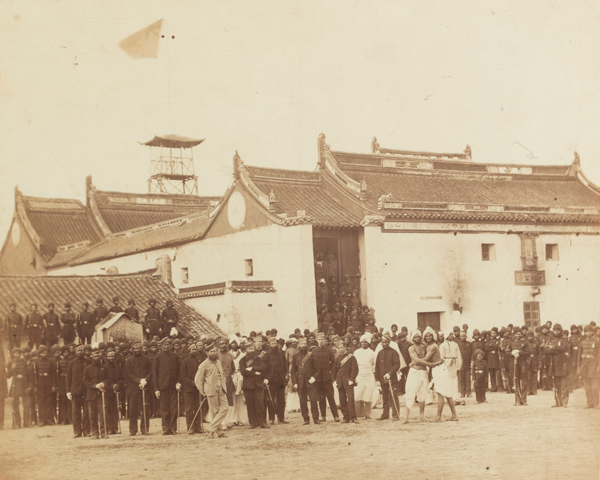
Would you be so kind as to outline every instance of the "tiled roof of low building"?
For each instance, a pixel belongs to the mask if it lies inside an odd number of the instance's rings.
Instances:
[[[45,259],[51,258],[56,252],[58,247],[86,242],[94,244],[100,241],[102,237],[99,231],[95,226],[93,220],[81,202],[70,199],[51,199],[23,196],[22,203],[27,219],[39,237],[41,245],[40,252]]]
[[[39,311],[43,313],[48,303],[54,302],[57,313],[62,312],[64,303],[70,302],[74,312],[80,311],[82,303],[87,301],[93,311],[97,298],[102,298],[107,308],[112,304],[111,300],[112,296],[118,296],[122,304],[126,304],[127,300],[133,299],[142,316],[146,309],[150,298],[155,298],[158,308],[164,309],[168,299],[172,301],[180,316],[179,331],[185,335],[224,335],[218,327],[180,300],[172,289],[158,278],[147,273],[142,274],[89,276],[0,276],[0,311],[8,313],[10,303],[16,303],[17,311],[24,316],[29,312],[31,303],[37,303]]]
[[[99,212],[110,231],[114,233],[121,232],[182,217],[191,214],[207,211],[218,203],[221,197],[203,197],[192,195],[162,194],[137,194],[118,192],[99,191],[92,187],[91,192]]]
[[[201,213],[184,217],[118,234],[111,235],[101,242],[89,248],[81,250],[80,254],[62,261],[62,259],[52,260],[47,264],[48,269],[66,265],[78,265],[146,251],[153,249],[185,243],[201,238],[209,224],[208,214]]]

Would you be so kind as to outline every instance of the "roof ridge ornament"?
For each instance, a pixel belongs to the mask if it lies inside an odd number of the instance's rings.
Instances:
[[[580,157],[577,151],[574,151],[574,157],[572,162],[567,172],[568,177],[569,176],[576,177],[581,171]]]
[[[276,197],[272,188],[271,189],[269,195],[269,206],[268,208],[271,213],[274,213],[276,209],[275,210],[275,205],[278,201]]]
[[[360,190],[359,197],[361,201],[365,201],[366,200],[367,184],[364,178],[365,177],[363,177],[360,183]]]
[[[241,170],[245,168],[245,166],[237,150],[235,150],[235,153],[233,157],[233,175],[235,179],[239,179]]]
[[[464,153],[467,160],[471,160],[472,158],[472,152],[471,148],[469,144],[467,144],[465,150],[464,148]]]
[[[380,145],[376,137],[374,136],[373,135],[371,143],[371,147],[372,153],[380,153]]]
[[[384,224],[385,218],[385,216],[381,215],[366,215],[360,223],[360,224],[363,228],[366,227],[380,227]]]
[[[380,198],[379,196],[377,210],[383,210],[384,208],[385,201],[392,201],[393,197],[391,193],[390,194],[384,195],[383,194]]]

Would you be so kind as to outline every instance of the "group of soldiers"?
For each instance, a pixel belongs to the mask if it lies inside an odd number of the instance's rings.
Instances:
[[[47,306],[47,313],[40,314],[36,303],[30,304],[30,312],[23,318],[22,314],[18,312],[15,302],[9,305],[10,312],[5,316],[4,329],[8,338],[8,344],[11,351],[15,347],[21,347],[22,341],[26,340],[29,348],[38,348],[41,344],[49,348],[59,343],[59,338],[66,346],[74,343],[77,337],[78,343],[90,345],[95,331],[95,327],[110,314],[124,312],[135,321],[143,324],[144,330],[148,340],[155,337],[178,336],[176,328],[179,320],[179,315],[172,302],[167,300],[165,308],[161,312],[156,306],[157,302],[153,298],[148,301],[149,307],[140,320],[140,311],[136,308],[134,299],[128,299],[126,308],[121,307],[119,296],[114,296],[110,307],[106,308],[102,298],[96,299],[96,308],[91,312],[89,302],[84,302],[79,313],[73,313],[71,304],[67,302],[63,306],[63,310],[60,316],[55,312],[55,304],[50,302]]]
[[[538,388],[554,390],[555,407],[567,407],[570,391],[584,384],[588,408],[599,408],[600,370],[600,328],[593,323],[584,327],[573,325],[568,332],[558,324],[534,328],[510,326],[481,332],[474,330],[470,341],[467,324],[448,333],[435,332],[429,327],[423,332],[393,325],[389,331],[366,332],[359,335],[350,326],[344,335],[296,330],[287,341],[277,337],[277,331],[251,332],[247,338],[235,334],[230,338],[154,338],[151,342],[87,345],[41,346],[36,349],[14,347],[5,371],[11,382],[14,428],[60,424],[72,424],[75,437],[89,436],[98,438],[121,432],[121,419],[128,419],[129,435],[149,434],[150,418],[160,415],[163,435],[178,434],[179,417],[185,415],[187,434],[206,431],[214,438],[222,436],[229,427],[249,423],[251,428],[268,428],[277,421],[286,425],[286,404],[297,402],[305,425],[326,422],[328,404],[335,422],[356,423],[361,416],[369,420],[372,405],[382,402],[382,419],[401,420],[399,395],[405,395],[405,415],[402,422],[408,422],[411,408],[417,403],[423,419],[425,405],[438,399],[436,420],[440,420],[445,401],[453,412],[450,420],[457,420],[455,405],[474,388],[478,403],[485,402],[485,391],[515,394],[515,405],[527,405],[527,395],[536,394]],[[431,393],[435,400],[426,402]]]

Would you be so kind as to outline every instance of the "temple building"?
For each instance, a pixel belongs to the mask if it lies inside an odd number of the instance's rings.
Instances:
[[[465,323],[472,328],[488,329],[495,325],[536,325],[547,320],[568,326],[596,320],[600,298],[591,293],[600,289],[600,190],[584,177],[577,153],[571,165],[514,165],[473,161],[470,148],[455,154],[382,149],[374,137],[370,153],[350,153],[330,149],[323,134],[319,138],[316,171],[299,171],[246,165],[236,152],[233,163],[233,182],[221,198],[187,194],[135,194],[97,191],[88,177],[86,206],[74,200],[30,198],[16,191],[14,220],[0,255],[0,272],[4,275],[95,276],[105,274],[133,274],[155,269],[181,300],[228,333],[276,328],[285,335],[297,328],[317,328],[317,312],[326,304],[342,303],[341,290],[349,297],[354,290],[361,304],[373,308],[378,327],[389,328],[391,324],[447,329]]]

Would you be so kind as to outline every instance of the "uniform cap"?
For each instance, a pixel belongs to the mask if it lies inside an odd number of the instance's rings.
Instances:
[[[89,307],[89,303],[86,301],[87,302],[83,302],[82,306],[85,307]]]
[[[119,297],[117,296],[113,296],[112,299],[113,302],[115,302],[119,300]]]
[[[96,303],[99,304],[103,303],[103,300],[101,298],[97,298]]]
[[[498,331],[499,331],[497,327],[494,327],[490,330],[493,332],[498,333]]]
[[[553,331],[559,330],[561,331],[563,330],[561,325],[557,323],[553,327]]]
[[[54,303],[50,302],[47,306],[47,308],[54,308],[55,304],[54,306]]]
[[[71,304],[68,302],[64,304],[64,308],[66,309],[70,309],[71,308]]]

